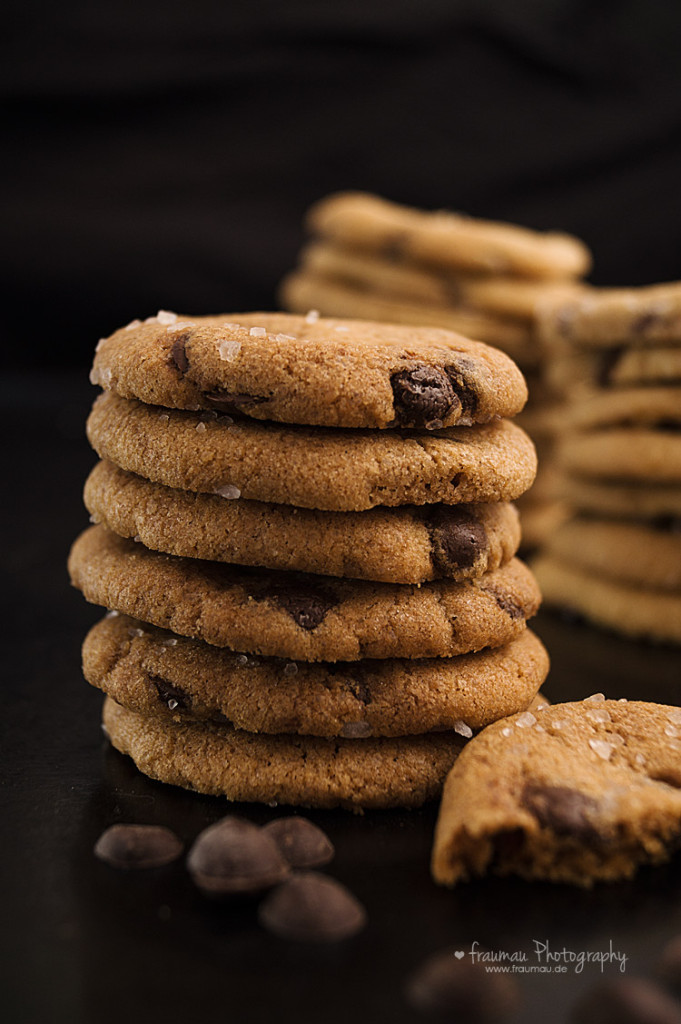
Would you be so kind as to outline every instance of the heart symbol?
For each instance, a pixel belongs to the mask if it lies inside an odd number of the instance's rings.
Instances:
[[[465,954],[465,952],[460,950],[456,950],[454,954],[457,959],[459,960],[463,958]]]

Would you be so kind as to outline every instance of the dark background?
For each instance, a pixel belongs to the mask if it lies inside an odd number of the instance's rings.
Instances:
[[[106,1024],[192,1021],[419,1024],[404,997],[404,980],[425,956],[446,946],[531,950],[532,939],[550,939],[554,949],[605,949],[610,940],[630,958],[626,974],[650,976],[665,942],[681,929],[680,860],[590,893],[563,887],[489,878],[445,892],[430,881],[428,863],[436,806],[355,817],[339,811],[311,813],[337,844],[338,857],[329,869],[366,903],[370,926],[356,941],[328,949],[294,947],[261,932],[252,907],[216,908],[196,896],[181,863],[130,878],[94,860],[91,848],[102,829],[118,820],[169,824],[189,844],[201,828],[226,813],[226,803],[151,782],[105,743],[99,729],[101,699],[81,679],[79,650],[84,634],[101,614],[67,585],[65,562],[69,544],[87,521],[80,488],[95,459],[84,438],[84,421],[95,392],[86,379],[96,339],[123,323],[165,307],[192,314],[274,306],[276,283],[295,261],[305,207],[333,189],[364,188],[406,203],[574,231],[594,248],[596,283],[633,284],[681,278],[681,60],[681,4],[481,0],[475,3],[279,0],[275,2],[86,0],[5,4],[0,39],[0,89],[5,128],[0,163],[0,337],[4,374],[0,382],[4,496],[0,504],[2,664],[0,891],[0,1014],[11,1024]],[[594,693],[680,703],[679,649],[642,645],[542,611],[535,625],[554,661],[546,692],[553,701]],[[602,976],[593,969],[580,975],[522,978],[523,1005],[513,1024],[565,1024],[576,999]],[[242,805],[238,812],[258,822],[287,811]]]
[[[681,5],[675,0],[652,2],[580,0],[346,0],[329,4],[313,0],[192,0],[69,0],[53,4],[11,0],[0,46],[0,80],[8,134],[0,171],[0,207],[5,239],[0,249],[1,329],[5,364],[51,366],[89,363],[95,340],[135,317],[153,314],[160,307],[197,313],[276,307],[277,280],[292,266],[302,237],[301,216],[312,201],[336,189],[361,188],[426,208],[450,208],[545,229],[567,229],[586,239],[595,253],[594,283],[637,284],[681,278],[681,61]]]

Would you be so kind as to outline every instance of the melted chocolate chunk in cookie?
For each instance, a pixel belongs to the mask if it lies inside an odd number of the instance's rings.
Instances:
[[[266,397],[235,393],[220,390],[204,393],[205,399],[216,409],[224,413],[239,412],[240,409],[267,401]]]
[[[191,706],[191,697],[179,688],[160,676],[150,675],[150,678],[154,685],[158,693],[159,699],[164,703],[172,710],[180,709],[185,710]]]
[[[391,376],[396,423],[400,427],[426,427],[430,424],[441,423],[454,409],[461,410],[462,406],[448,375],[444,370],[429,366],[423,365],[413,369],[395,372]]]
[[[552,829],[557,835],[572,836],[581,840],[598,838],[599,833],[591,820],[599,809],[599,804],[595,799],[577,790],[567,787],[546,785],[536,782],[528,782],[523,789],[521,801],[525,808],[530,811],[541,825]]]
[[[435,568],[446,576],[450,574],[452,569],[469,568],[474,565],[487,546],[487,535],[483,525],[470,510],[455,507],[437,506],[428,511],[426,520],[431,539],[432,557]]]
[[[186,351],[186,346],[191,336],[189,332],[185,332],[177,335],[174,340],[169,353],[169,361],[183,376],[189,368],[189,363]]]
[[[324,619],[330,610],[339,603],[339,599],[330,591],[307,582],[289,581],[278,584],[268,580],[258,591],[253,593],[254,597],[274,600],[279,606],[291,616],[298,626],[308,631],[314,630]]]

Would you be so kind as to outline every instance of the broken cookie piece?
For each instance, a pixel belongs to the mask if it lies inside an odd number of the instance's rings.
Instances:
[[[555,881],[590,887],[595,881],[631,878],[640,864],[666,861],[681,835],[681,708],[648,703],[606,700],[599,694],[582,702],[555,705],[509,717],[486,728],[468,744],[447,778],[436,830],[432,866],[434,879],[445,886],[489,873]]]

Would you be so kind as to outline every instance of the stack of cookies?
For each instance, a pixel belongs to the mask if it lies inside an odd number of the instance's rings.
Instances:
[[[540,315],[541,332],[551,356],[551,371],[555,386],[563,390],[565,433],[559,449],[565,494],[575,514],[550,537],[536,567],[545,596],[551,603],[572,608],[598,623],[630,635],[677,643],[681,641],[681,318],[681,283],[634,289],[601,289],[567,303],[548,303]]]
[[[136,321],[99,344],[91,379],[106,390],[94,403],[87,435],[101,459],[86,482],[85,502],[95,524],[74,543],[69,564],[72,581],[89,600],[111,610],[84,641],[84,676],[107,694],[103,723],[112,743],[153,778],[231,799],[359,808],[418,805],[437,794],[463,743],[486,724],[531,706],[548,669],[546,652],[525,624],[540,603],[536,581],[515,555],[521,537],[513,501],[531,485],[537,464],[532,441],[509,419],[522,408],[527,390],[519,370],[504,353],[449,332],[276,314],[186,318],[162,312],[143,323]]]
[[[307,225],[314,239],[302,249],[299,268],[282,282],[281,296],[284,307],[298,313],[314,308],[326,314],[447,328],[500,347],[516,361],[526,375],[531,397],[522,422],[538,446],[540,470],[536,483],[521,505],[525,546],[537,545],[561,518],[562,508],[555,495],[555,475],[551,467],[551,447],[554,433],[553,396],[544,379],[541,352],[535,336],[535,309],[546,297],[566,298],[582,292],[577,279],[590,268],[590,254],[582,243],[569,235],[540,233],[513,225],[488,222],[446,212],[429,213],[397,205],[364,193],[342,193],[322,200],[309,211]]]

